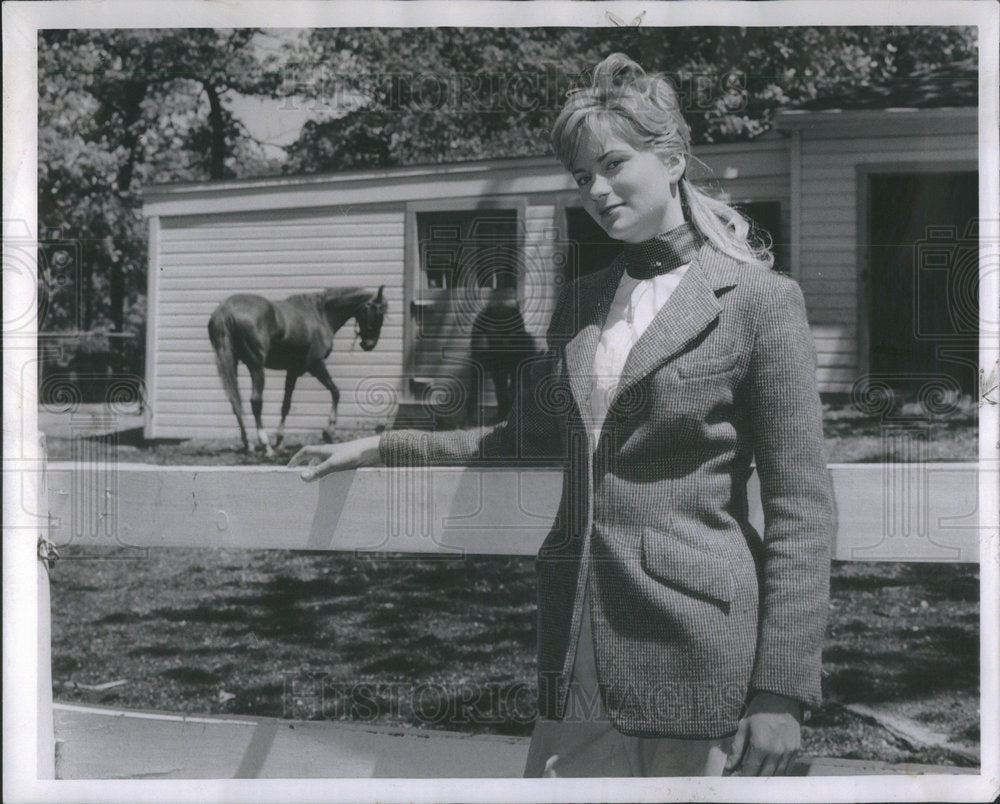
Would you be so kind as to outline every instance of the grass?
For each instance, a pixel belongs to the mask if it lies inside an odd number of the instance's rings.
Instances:
[[[372,559],[343,555],[250,551],[150,550],[144,557],[128,559],[122,551],[109,551],[107,559],[60,560],[52,576],[54,681],[63,699],[114,701],[126,706],[164,708],[192,712],[236,712],[269,716],[350,717],[363,714],[351,704],[351,693],[393,698],[378,711],[377,722],[454,728],[465,712],[427,714],[440,696],[460,697],[492,688],[502,697],[503,686],[534,682],[534,579],[531,561],[522,558]],[[482,699],[477,703],[500,733],[525,733],[534,710],[510,718]],[[293,706],[289,696],[325,676],[325,708]],[[79,686],[126,678],[130,683],[101,694]],[[422,688],[420,701],[410,693]]]
[[[396,559],[281,551],[113,550],[99,555],[68,547],[52,572],[53,681],[58,699],[177,711],[347,720],[518,735],[529,735],[534,713],[535,591],[532,559],[508,557]],[[899,762],[965,765],[968,761],[942,747],[911,745],[843,708],[845,704],[862,703],[915,721],[957,744],[979,748],[979,597],[978,566],[837,563],[832,574],[830,622],[823,672],[825,704],[803,729],[805,751],[814,755]],[[977,453],[976,412],[969,404],[939,416],[915,417],[903,407],[891,421],[843,407],[825,409],[828,456],[831,462],[898,460],[975,461]],[[118,460],[170,464],[257,465],[261,455],[244,455],[233,440],[149,444],[128,433],[104,440]],[[49,459],[72,459],[72,441],[49,439]],[[274,463],[285,463],[299,444],[291,440],[280,449]],[[119,680],[127,682],[104,690],[88,688]],[[343,431],[341,439],[363,434]]]
[[[534,575],[531,559],[498,557],[447,559],[373,559],[342,555],[264,551],[149,550],[140,556],[112,550],[103,558],[76,560],[71,548],[52,572],[53,676],[58,699],[187,712],[232,713],[311,719],[337,719],[527,736],[534,716]],[[837,564],[833,572],[831,618],[824,667],[825,703],[804,730],[805,748],[811,754],[899,762],[965,765],[960,758],[934,748],[913,749],[843,709],[844,703],[864,703],[903,714],[965,745],[978,746],[978,568],[959,565]],[[87,688],[118,679],[128,683],[102,691]]]
[[[903,404],[890,414],[865,412],[852,405],[824,405],[824,431],[828,460],[832,463],[912,462],[949,462],[976,461],[978,457],[978,411],[971,399],[965,398],[951,404],[941,412],[933,413],[916,403]]]

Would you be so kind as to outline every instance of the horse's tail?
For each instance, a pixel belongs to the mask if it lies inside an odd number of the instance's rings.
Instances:
[[[242,403],[237,381],[237,362],[231,330],[232,324],[232,318],[230,310],[224,305],[220,305],[213,313],[208,324],[208,330],[210,339],[215,352],[217,369],[227,396],[238,418],[241,418],[242,408]]]

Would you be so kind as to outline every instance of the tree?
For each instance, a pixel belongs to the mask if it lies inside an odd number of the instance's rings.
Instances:
[[[835,104],[848,107],[866,101],[890,105],[975,104],[976,46],[974,29],[953,27],[923,28],[653,28],[651,27],[536,29],[326,29],[313,31],[307,45],[297,52],[299,79],[293,89],[320,110],[342,109],[341,116],[307,123],[299,140],[289,150],[288,173],[548,153],[548,131],[567,91],[585,70],[613,50],[624,51],[650,71],[666,72],[678,88],[696,143],[752,138],[768,130],[776,110],[792,106]]]
[[[332,119],[317,119],[307,123],[298,142],[289,149],[288,173],[358,167],[535,154],[551,115],[570,85],[571,62],[562,54],[574,51],[568,41],[582,35],[562,29],[491,29],[425,28],[421,29],[317,29],[297,55],[298,80],[289,88],[320,110],[343,108],[342,116]]]
[[[272,94],[280,77],[259,60],[250,46],[255,30],[222,31],[200,29],[152,31],[92,30],[46,30],[39,36],[39,229],[74,241],[74,279],[50,290],[49,318],[41,324],[50,330],[66,327],[74,299],[80,299],[79,324],[86,330],[99,326],[122,332],[128,308],[139,303],[144,292],[145,232],[139,213],[139,188],[153,182],[230,177],[249,164],[258,167],[265,162],[245,129],[227,108],[228,92]]]

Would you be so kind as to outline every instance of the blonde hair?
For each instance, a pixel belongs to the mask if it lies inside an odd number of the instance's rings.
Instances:
[[[639,65],[624,54],[614,53],[600,62],[593,70],[590,85],[571,92],[553,127],[551,139],[554,153],[567,168],[571,170],[584,136],[589,133],[621,139],[638,150],[652,150],[664,159],[682,154],[689,166],[695,158],[691,149],[691,130],[682,115],[676,92],[663,75],[646,73]],[[740,261],[772,268],[774,260],[767,243],[751,233],[751,222],[737,210],[693,184],[685,174],[680,181],[681,200],[685,216],[706,240],[720,251]]]

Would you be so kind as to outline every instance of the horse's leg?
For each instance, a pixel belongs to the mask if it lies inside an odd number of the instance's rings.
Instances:
[[[267,457],[274,457],[274,452],[262,424],[262,408],[264,381],[264,370],[262,365],[250,370],[252,385],[251,405],[255,421],[258,444],[263,446]]]
[[[237,406],[234,400],[231,405],[237,418],[238,422],[243,449],[246,453],[250,451],[248,437],[243,418],[243,412],[241,406]]]
[[[250,451],[247,431],[245,426],[242,405],[239,395],[238,387],[236,384],[236,374],[237,364],[235,360],[233,362],[232,381],[231,391],[227,385],[227,391],[233,412],[237,418],[243,449],[246,453]]]
[[[276,434],[275,443],[275,447],[279,446],[283,441],[286,418],[290,409],[292,395],[299,375],[293,371],[289,370],[286,374],[283,400],[281,410],[281,420]]]
[[[332,442],[337,420],[337,410],[339,402],[340,394],[339,390],[330,377],[325,365],[321,360],[310,368],[309,372],[318,380],[330,391],[332,403],[327,427],[323,432],[324,441]]]

